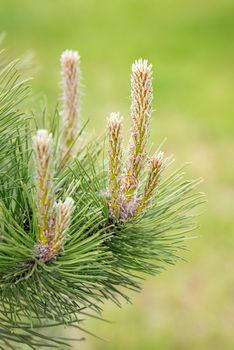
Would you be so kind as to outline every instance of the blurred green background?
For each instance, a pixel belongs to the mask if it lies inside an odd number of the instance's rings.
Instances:
[[[42,92],[46,94],[51,108],[55,106],[59,92],[59,57],[62,51],[67,48],[79,50],[82,58],[84,93],[82,115],[90,120],[89,129],[95,128],[97,133],[103,132],[107,115],[112,111],[119,111],[124,115],[127,125],[129,118],[129,77],[131,64],[136,58],[145,57],[154,65],[154,111],[152,123],[151,141],[158,145],[166,135],[165,152],[175,154],[178,166],[187,161],[193,161],[187,173],[189,177],[203,176],[205,181],[200,188],[207,193],[208,203],[206,212],[200,219],[199,238],[188,243],[191,251],[183,254],[189,263],[180,263],[157,278],[148,279],[141,294],[132,296],[133,305],[123,305],[122,310],[110,304],[105,305],[104,317],[114,322],[110,324],[92,320],[86,321],[86,328],[105,338],[104,342],[88,336],[86,342],[74,344],[73,349],[95,350],[216,349],[234,349],[234,221],[233,217],[234,191],[234,107],[233,92],[234,70],[234,0],[144,0],[140,1],[134,0],[69,0],[44,1],[9,0],[0,2],[0,30],[7,33],[6,45],[12,55],[19,56],[32,49],[41,68],[33,81],[34,92],[42,98]],[[68,331],[69,336],[82,336],[73,331]]]

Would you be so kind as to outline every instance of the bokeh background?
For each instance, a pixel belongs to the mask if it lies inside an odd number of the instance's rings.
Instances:
[[[21,56],[31,48],[41,66],[32,83],[38,101],[45,93],[51,110],[56,104],[59,93],[59,57],[62,51],[67,48],[79,50],[82,58],[84,93],[82,114],[84,119],[89,118],[91,131],[94,127],[97,133],[104,132],[106,116],[112,111],[119,111],[125,116],[126,126],[129,120],[129,77],[131,64],[136,58],[145,57],[154,65],[155,110],[152,122],[151,141],[158,145],[166,136],[165,152],[176,154],[178,166],[188,161],[193,162],[187,172],[189,177],[203,176],[204,182],[200,188],[206,192],[208,200],[205,214],[199,218],[199,238],[188,243],[190,251],[183,254],[189,263],[182,262],[167,271],[159,277],[148,279],[141,294],[132,296],[133,305],[124,305],[121,310],[110,304],[104,306],[104,317],[112,321],[108,323],[92,320],[86,321],[86,328],[103,337],[105,342],[88,336],[86,342],[75,343],[73,349],[102,350],[208,349],[234,349],[234,217],[233,213],[234,195],[234,105],[233,92],[234,70],[234,0],[117,0],[53,0],[9,0],[0,2],[0,30],[7,33],[5,44],[12,56]],[[73,331],[67,332],[74,337],[83,335]]]

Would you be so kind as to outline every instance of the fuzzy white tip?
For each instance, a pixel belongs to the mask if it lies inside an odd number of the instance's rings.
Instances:
[[[66,50],[62,53],[61,58],[61,63],[64,64],[68,64],[75,63],[75,64],[80,60],[80,56],[78,52],[73,50]]]
[[[40,129],[36,132],[38,133],[32,138],[35,140],[39,140],[44,141],[48,140],[52,138],[52,135],[50,134],[49,133],[46,129]]]
[[[120,113],[112,112],[108,118],[107,120],[108,124],[109,127],[114,126],[112,127],[120,125],[122,121],[122,117],[120,117]]]
[[[162,151],[158,151],[160,152],[156,153],[155,157],[156,157],[158,161],[162,162],[164,157],[164,152]]]
[[[148,60],[140,58],[141,59],[136,60],[132,65],[132,71],[133,73],[138,72],[143,72],[152,74],[151,73],[152,69],[152,65],[150,64],[148,64]]]

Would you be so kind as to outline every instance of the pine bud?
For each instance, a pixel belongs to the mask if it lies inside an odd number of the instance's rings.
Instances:
[[[111,114],[108,120],[108,126],[109,148],[109,172],[108,176],[109,188],[109,197],[110,195],[109,203],[109,207],[112,218],[118,219],[119,213],[119,197],[121,185],[122,158],[122,124],[121,119],[119,113],[111,113]]]
[[[60,199],[58,203],[55,203],[54,207],[55,223],[54,227],[55,227],[54,237],[51,242],[51,250],[53,257],[56,257],[63,249],[64,242],[70,225],[72,213],[73,212],[74,202],[72,198],[68,197],[67,197],[63,203]]]
[[[129,162],[126,169],[124,177],[123,191],[122,191],[126,201],[131,202],[135,197],[139,184],[139,176],[144,165],[146,157],[146,147],[149,131],[149,126],[152,108],[151,104],[152,102],[152,66],[148,64],[147,60],[138,59],[132,66],[131,83],[131,101],[132,99],[131,108],[132,122],[131,131],[130,154]]]
[[[63,250],[64,246],[64,242],[66,239],[71,220],[71,218],[74,206],[74,202],[72,198],[68,197],[63,203],[60,199],[58,203],[54,202],[53,213],[53,225],[52,234],[44,245],[40,239],[37,245],[37,251],[41,259],[47,262],[55,259]]]
[[[150,167],[148,175],[148,178],[145,187],[143,195],[137,200],[137,204],[136,208],[134,212],[134,216],[135,216],[143,212],[149,207],[157,189],[160,179],[161,172],[164,166],[163,159],[163,152],[160,151],[160,152],[151,157],[149,161]]]
[[[63,147],[62,152],[63,158],[63,162],[62,166],[64,166],[67,161],[72,158],[76,150],[75,143],[77,139],[79,119],[80,107],[80,57],[78,52],[70,50],[67,50],[62,53],[61,58],[61,66],[62,86],[62,90],[63,108],[62,112],[63,122],[63,134],[62,145]]]
[[[33,137],[34,155],[35,160],[36,180],[37,205],[38,217],[38,221],[40,229],[40,240],[43,245],[48,242],[49,238],[52,234],[52,230],[53,222],[52,215],[54,202],[53,181],[54,168],[52,150],[52,135],[46,130],[38,130],[37,134]]]

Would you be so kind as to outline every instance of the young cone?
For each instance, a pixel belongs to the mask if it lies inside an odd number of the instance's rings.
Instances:
[[[62,98],[63,102],[62,119],[63,128],[62,141],[62,167],[72,158],[76,151],[76,143],[77,139],[79,122],[80,104],[80,57],[78,52],[70,50],[67,50],[62,53],[61,58],[61,65],[62,87]]]

